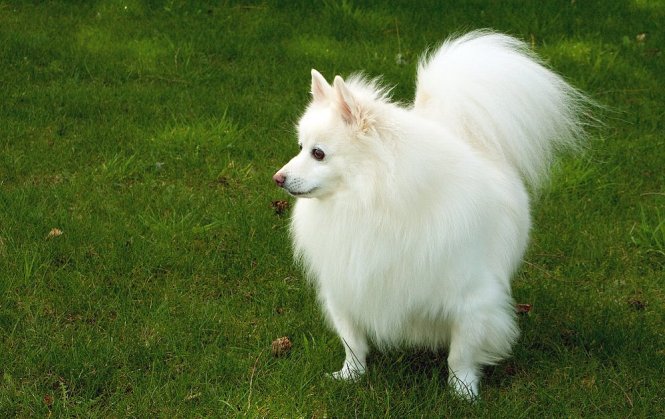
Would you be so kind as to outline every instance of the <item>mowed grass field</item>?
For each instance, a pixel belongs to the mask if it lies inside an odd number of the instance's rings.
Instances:
[[[236,2],[101,0],[97,1],[0,1],[0,417],[446,417],[576,417],[580,416],[661,417],[665,414],[665,110],[664,2],[655,1],[417,1]],[[514,280],[515,300],[532,308],[518,319],[522,333],[511,359],[486,370],[481,401],[471,405],[447,393],[445,353],[407,350],[371,355],[368,376],[353,384],[333,382],[323,375],[341,366],[343,347],[323,323],[311,288],[292,262],[288,234],[289,208],[274,208],[273,200],[293,201],[273,185],[270,176],[298,150],[293,127],[309,98],[310,68],[316,68],[328,78],[361,70],[394,86],[394,99],[408,103],[413,98],[415,69],[420,54],[453,33],[489,27],[523,38],[554,68],[604,106],[596,113],[605,125],[591,128],[586,154],[562,157],[545,189],[534,193],[532,241],[522,269]],[[286,356],[273,356],[271,342],[287,336],[293,346]]]

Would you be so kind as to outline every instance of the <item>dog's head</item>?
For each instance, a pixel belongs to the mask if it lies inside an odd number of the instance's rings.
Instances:
[[[273,176],[274,182],[295,197],[318,198],[327,196],[343,188],[348,177],[353,175],[353,168],[363,164],[362,159],[363,141],[359,141],[360,137],[369,135],[373,128],[372,112],[365,106],[369,99],[383,95],[383,92],[375,88],[373,83],[362,82],[360,78],[354,79],[351,83],[364,83],[360,91],[352,90],[342,78],[337,75],[331,87],[319,72],[312,70],[312,81],[311,88],[312,100],[297,127],[300,152]]]

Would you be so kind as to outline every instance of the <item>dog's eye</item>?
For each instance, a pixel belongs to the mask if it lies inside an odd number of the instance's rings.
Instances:
[[[302,150],[303,146],[302,148],[302,144],[298,144],[299,150]]]
[[[325,158],[325,154],[322,150],[318,148],[314,148],[312,151],[312,155],[316,160],[320,161],[324,159]]]

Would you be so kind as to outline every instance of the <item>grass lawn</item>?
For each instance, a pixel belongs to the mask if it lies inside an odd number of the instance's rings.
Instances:
[[[0,1],[0,417],[159,417],[190,416],[347,417],[476,416],[499,417],[577,416],[660,417],[665,415],[665,62],[664,1],[417,1],[237,2],[102,0],[98,1]],[[292,261],[287,232],[289,209],[280,214],[270,203],[287,199],[269,177],[297,151],[293,127],[309,98],[310,68],[317,68],[327,77],[362,70],[395,86],[394,98],[407,102],[413,97],[415,68],[420,54],[452,33],[489,26],[524,39],[559,72],[602,104],[603,128],[593,128],[587,154],[563,158],[533,207],[534,228],[529,252],[513,286],[516,301],[533,306],[520,320],[522,334],[511,359],[486,370],[481,402],[471,405],[454,398],[446,389],[445,353],[402,351],[372,355],[368,375],[355,384],[334,383],[323,376],[342,365],[343,347],[323,323],[312,291]],[[284,335],[293,343],[288,356],[274,357],[270,343]]]

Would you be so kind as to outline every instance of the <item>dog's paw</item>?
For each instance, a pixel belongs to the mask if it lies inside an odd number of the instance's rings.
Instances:
[[[345,364],[342,369],[338,371],[327,375],[333,379],[343,381],[355,381],[361,377],[365,372],[365,367],[353,367],[349,365]]]
[[[474,402],[479,400],[479,380],[475,377],[463,377],[467,379],[462,379],[456,376],[451,376],[448,381],[450,387],[452,391],[457,397],[461,398],[470,402]]]

